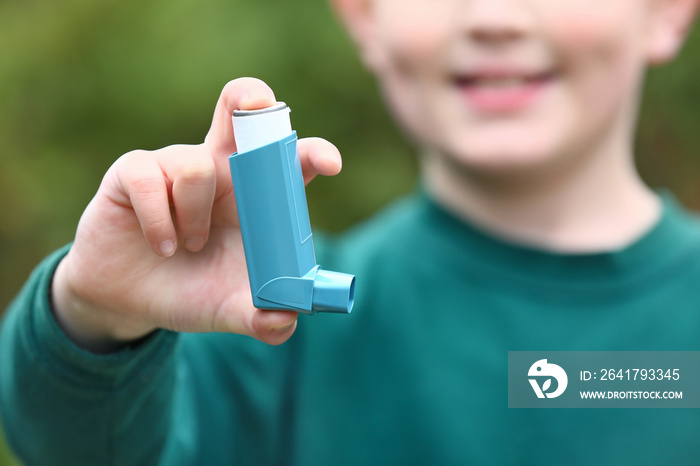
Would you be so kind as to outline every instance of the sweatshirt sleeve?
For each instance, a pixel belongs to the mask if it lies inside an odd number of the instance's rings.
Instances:
[[[158,331],[136,345],[108,355],[95,355],[77,347],[63,333],[54,320],[50,303],[50,289],[53,272],[70,247],[65,247],[48,257],[33,273],[23,289],[7,310],[0,332],[0,414],[8,441],[18,456],[26,465],[65,464],[76,465],[161,464],[173,425],[172,409],[176,386],[175,356],[178,334],[163,330]]]

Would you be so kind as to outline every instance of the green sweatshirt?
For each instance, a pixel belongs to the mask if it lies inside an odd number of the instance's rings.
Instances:
[[[277,348],[237,335],[156,333],[137,346],[106,356],[92,355],[75,347],[56,326],[49,306],[50,278],[66,249],[56,252],[38,267],[7,313],[0,336],[0,409],[8,441],[27,465],[198,465],[537,464],[697,464],[700,460],[700,411],[692,409],[509,409],[507,399],[507,352],[523,350],[700,350],[700,224],[666,195],[663,216],[655,228],[630,247],[611,253],[570,255],[539,251],[499,241],[460,221],[419,193],[390,207],[369,222],[336,239],[317,242],[319,261],[324,267],[357,275],[356,304],[352,314],[301,316],[295,336]]]

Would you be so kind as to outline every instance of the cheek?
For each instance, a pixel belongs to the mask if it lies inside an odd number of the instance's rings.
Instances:
[[[385,45],[388,60],[403,68],[409,68],[420,71],[427,68],[444,53],[444,45],[447,39],[448,22],[450,15],[446,4],[436,6],[433,2],[425,1],[399,2],[398,6],[390,6],[398,0],[390,0],[378,3],[385,7],[377,12],[380,18],[382,41]]]
[[[562,4],[582,4],[566,11],[553,10],[561,16],[551,18],[547,23],[552,25],[547,31],[554,53],[557,57],[571,94],[582,107],[594,112],[610,112],[626,102],[633,101],[632,97],[637,91],[642,72],[644,68],[641,9],[638,2],[645,0],[614,0],[609,2],[611,6],[603,10],[593,2],[581,3],[576,0]]]
[[[376,4],[385,7],[378,12],[381,26],[380,55],[375,69],[388,102],[409,136],[420,139],[425,137],[431,123],[429,107],[435,99],[434,93],[435,83],[444,80],[444,63],[450,38],[449,19],[451,15],[448,1],[438,5],[431,1],[411,1],[390,5],[399,0],[387,0]]]
[[[575,64],[578,59],[582,62],[589,61],[594,64],[613,67],[628,64],[633,57],[638,57],[642,54],[647,17],[646,0],[611,0],[604,9],[595,1],[572,0],[561,3],[569,5],[569,10],[553,9],[551,16],[547,21],[552,42],[566,62]]]
[[[546,31],[555,53],[559,54],[563,62],[571,66],[582,65],[614,65],[625,61],[629,56],[638,54],[641,46],[642,33],[642,20],[639,8],[623,7],[630,0],[612,0],[613,6],[601,12],[600,7],[581,7],[563,11],[555,9],[545,21],[549,26]],[[635,2],[644,0],[631,0]]]

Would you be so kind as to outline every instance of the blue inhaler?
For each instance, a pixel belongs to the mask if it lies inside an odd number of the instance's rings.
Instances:
[[[229,162],[254,306],[263,309],[300,311],[309,314],[321,312],[350,313],[354,299],[354,276],[322,269],[316,264],[300,159],[296,145],[297,141],[296,132],[291,129],[289,109],[285,103],[280,102],[271,107],[259,110],[235,110],[232,119],[238,152],[229,157]]]

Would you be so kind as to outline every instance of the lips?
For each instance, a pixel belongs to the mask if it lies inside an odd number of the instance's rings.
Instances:
[[[536,104],[545,89],[554,80],[554,74],[549,72],[528,73],[511,70],[484,70],[476,72],[469,73],[455,77],[455,85],[470,107],[477,111],[485,113],[512,113],[526,110]]]

